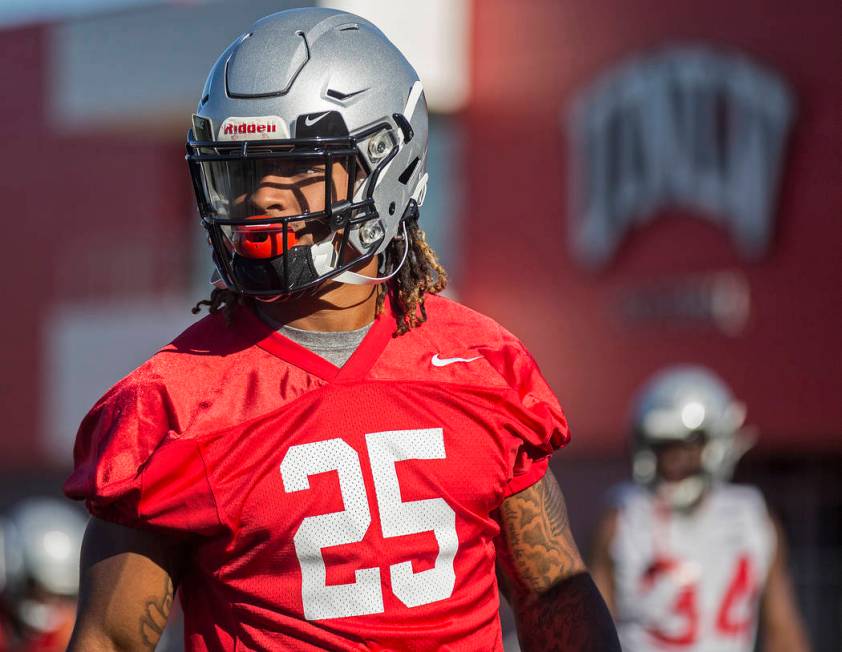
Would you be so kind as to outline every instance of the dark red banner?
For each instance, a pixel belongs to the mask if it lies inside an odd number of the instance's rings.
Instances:
[[[748,409],[748,421],[759,428],[761,449],[842,450],[842,293],[842,184],[838,183],[842,159],[842,82],[840,78],[842,6],[827,0],[805,11],[785,2],[659,2],[647,0],[583,3],[572,0],[521,2],[475,1],[472,101],[467,116],[467,205],[463,220],[464,263],[459,292],[468,304],[494,316],[526,341],[567,410],[575,433],[571,453],[619,452],[625,443],[631,397],[646,378],[665,365],[688,362],[707,365],[724,378]]]

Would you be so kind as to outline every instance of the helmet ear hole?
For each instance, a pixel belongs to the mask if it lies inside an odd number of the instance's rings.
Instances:
[[[419,157],[415,157],[401,174],[398,179],[401,184],[407,185],[420,160]]]
[[[391,202],[389,206],[388,211],[390,215],[394,215],[396,209],[396,205],[395,202]]]

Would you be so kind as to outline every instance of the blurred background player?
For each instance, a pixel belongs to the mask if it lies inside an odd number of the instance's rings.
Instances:
[[[616,488],[610,508],[597,529],[592,562],[592,573],[616,619],[624,651],[674,650],[751,652],[760,621],[765,651],[803,652],[809,649],[794,598],[786,562],[785,541],[781,528],[768,513],[761,493],[753,487],[729,483],[735,463],[754,441],[749,431],[743,428],[746,408],[734,399],[728,387],[711,371],[697,366],[675,366],[658,373],[640,392],[633,413],[633,471],[635,483]]]
[[[80,511],[66,501],[43,497],[25,499],[15,504],[0,517],[0,652],[49,652],[66,650],[75,618],[79,574],[79,554],[87,520]]]

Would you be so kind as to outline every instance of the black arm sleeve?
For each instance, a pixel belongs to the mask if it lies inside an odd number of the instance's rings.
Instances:
[[[621,652],[614,621],[600,593],[588,573],[578,573],[558,583],[541,595],[533,595],[528,599],[518,602],[515,607],[519,638],[523,652]]]

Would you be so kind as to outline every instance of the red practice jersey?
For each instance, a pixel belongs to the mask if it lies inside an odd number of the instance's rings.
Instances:
[[[428,322],[400,337],[394,337],[395,321],[387,307],[348,362],[341,369],[268,328],[247,309],[241,309],[228,327],[220,314],[201,320],[109,391],[86,417],[77,436],[74,471],[64,487],[70,498],[85,499],[92,515],[132,527],[157,529],[184,538],[194,549],[180,585],[188,650],[502,650],[493,540],[500,528],[491,514],[507,497],[543,478],[552,451],[568,442],[568,428],[560,406],[522,343],[491,320],[447,299],[431,296],[427,298]]]

